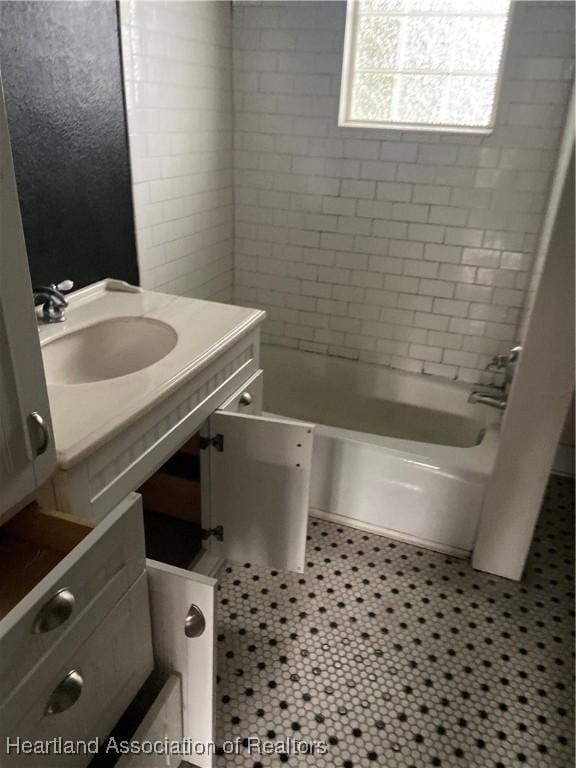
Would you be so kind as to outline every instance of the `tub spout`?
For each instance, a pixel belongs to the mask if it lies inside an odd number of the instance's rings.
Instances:
[[[473,403],[483,404],[502,410],[506,409],[507,399],[506,394],[499,395],[495,395],[479,391],[473,391],[468,398],[468,402]]]

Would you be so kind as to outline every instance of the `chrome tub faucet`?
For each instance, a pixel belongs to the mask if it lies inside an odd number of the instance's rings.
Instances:
[[[507,395],[503,394],[499,395],[492,394],[486,391],[485,392],[479,391],[473,391],[468,398],[468,403],[487,405],[502,410],[506,409],[507,401]]]
[[[478,404],[484,404],[502,410],[506,408],[508,396],[509,392],[515,372],[516,366],[522,350],[522,346],[516,346],[511,349],[509,353],[496,355],[488,365],[486,370],[493,371],[503,371],[504,375],[504,381],[503,386],[499,387],[496,386],[486,390],[473,391],[468,398],[468,402]]]

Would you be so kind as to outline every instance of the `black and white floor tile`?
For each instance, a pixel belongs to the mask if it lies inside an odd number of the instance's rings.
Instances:
[[[351,767],[421,768],[438,765],[447,768],[510,768],[520,766],[567,768],[573,765],[573,645],[574,485],[569,479],[551,479],[523,581],[519,584],[473,571],[467,562],[359,531],[311,519],[305,575],[289,574],[241,564],[224,567],[219,588],[218,740],[259,738],[287,750],[273,755],[258,755],[256,741],[245,742],[239,754],[219,756],[217,764],[257,768],[285,763],[316,768]],[[322,741],[314,754],[296,753]]]

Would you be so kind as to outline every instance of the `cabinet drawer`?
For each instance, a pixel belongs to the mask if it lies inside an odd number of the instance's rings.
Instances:
[[[0,528],[0,609],[3,617],[0,621],[0,691],[11,692],[39,662],[74,629],[75,640],[81,639],[82,630],[91,631],[128,589],[144,569],[144,540],[140,497],[133,494],[126,499],[96,528],[68,515],[45,511],[35,507],[24,510]]]
[[[148,742],[176,743],[182,741],[183,734],[182,727],[182,700],[180,679],[175,675],[171,675],[161,688],[156,698],[148,710],[141,723],[130,740],[136,745]],[[181,755],[171,755],[167,750],[167,754],[123,754],[115,764],[115,768],[177,768],[181,762]]]
[[[264,371],[260,369],[251,377],[222,404],[218,410],[234,413],[239,413],[249,415],[258,415],[262,412],[263,398],[263,375]]]
[[[62,768],[87,766],[93,754],[78,754],[22,755],[7,747],[17,739],[46,741],[60,736],[62,740],[101,740],[107,735],[130,702],[152,669],[152,654],[147,579],[144,573],[109,613],[88,640],[65,659],[55,659],[52,653],[40,666],[49,666],[49,679],[39,685],[34,673],[22,684],[11,701],[0,709],[0,722],[2,726],[0,750],[5,753],[2,758],[2,766]]]

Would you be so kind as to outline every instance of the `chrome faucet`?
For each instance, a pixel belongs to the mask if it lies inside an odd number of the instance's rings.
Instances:
[[[468,402],[473,403],[484,404],[502,410],[506,408],[509,391],[515,373],[515,369],[522,350],[522,346],[516,346],[510,350],[509,354],[502,354],[496,355],[488,365],[486,370],[497,371],[503,371],[504,375],[504,384],[500,387],[493,387],[488,390],[478,391],[473,391],[468,398]]]
[[[48,323],[63,322],[65,319],[65,310],[68,305],[68,302],[63,293],[72,290],[74,283],[70,280],[66,280],[58,284],[52,284],[48,286],[33,287],[34,306],[42,306],[42,311],[39,317],[43,322]]]
[[[488,392],[477,391],[473,391],[468,398],[468,403],[479,404],[483,404],[502,410],[506,409],[507,401],[507,394],[495,395]]]

